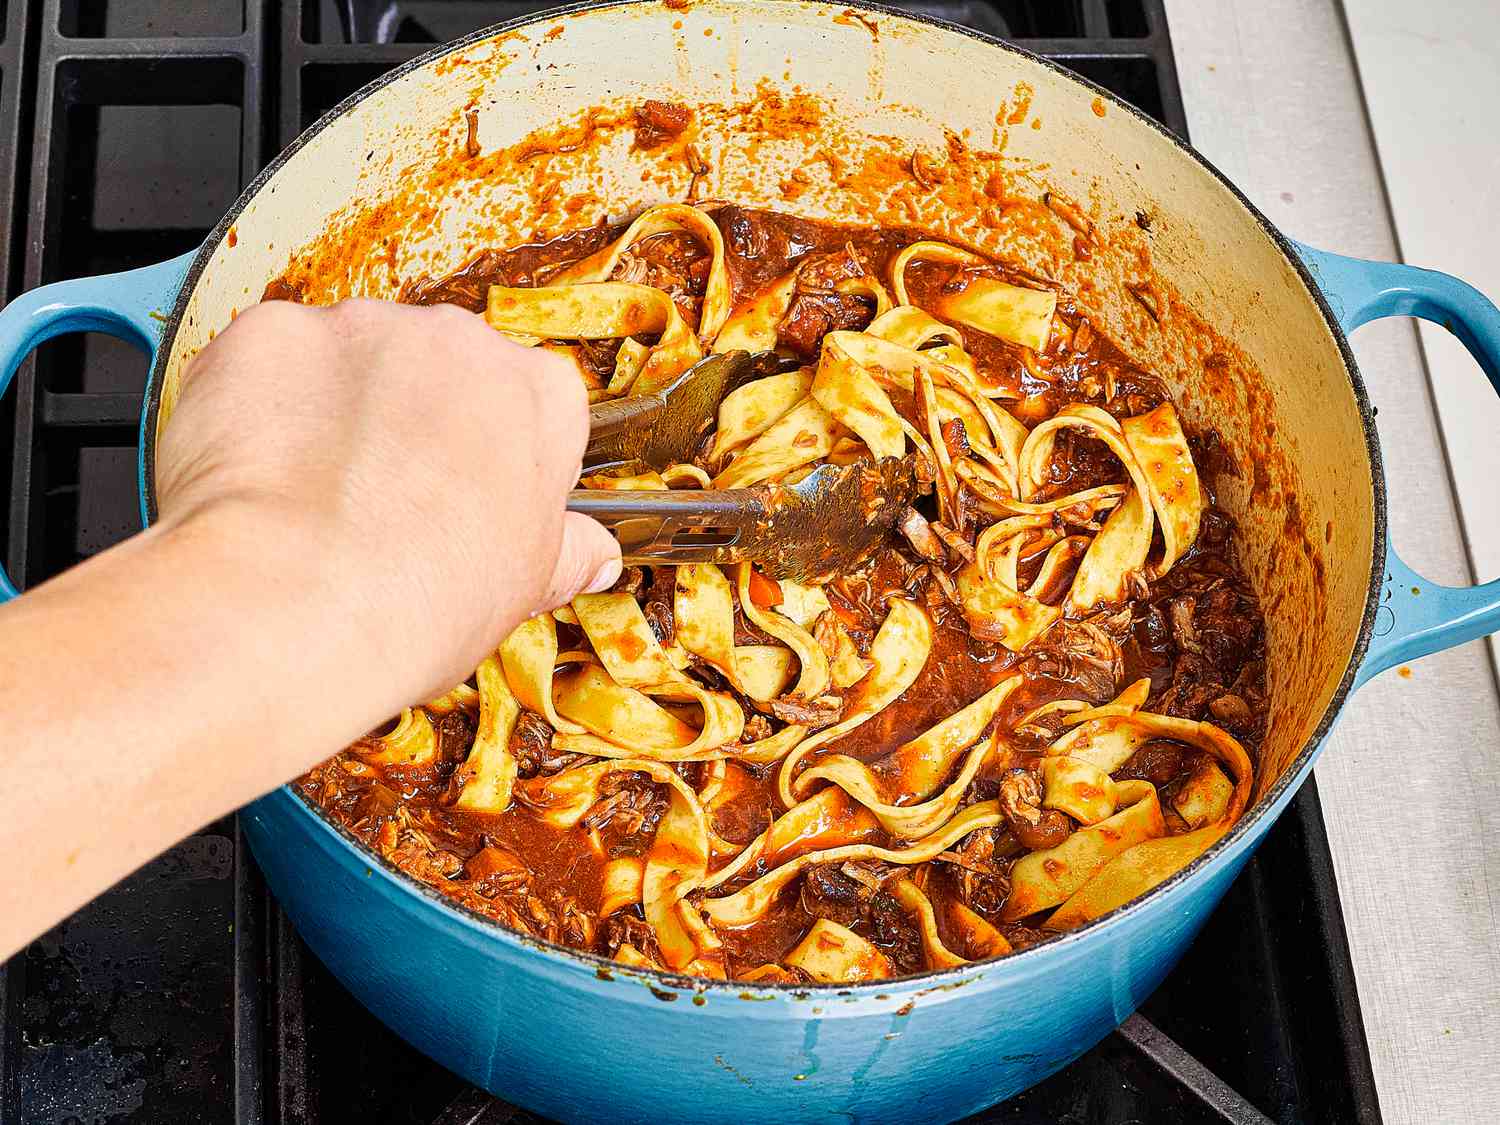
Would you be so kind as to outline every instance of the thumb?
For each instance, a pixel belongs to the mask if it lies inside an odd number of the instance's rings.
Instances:
[[[565,512],[560,550],[548,588],[547,610],[565,604],[580,592],[599,592],[609,589],[620,577],[622,570],[619,545],[612,534],[596,521],[580,513]]]

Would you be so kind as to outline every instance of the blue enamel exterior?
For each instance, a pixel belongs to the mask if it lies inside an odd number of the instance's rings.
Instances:
[[[975,1111],[1040,1080],[1086,1050],[1127,1016],[1168,973],[1313,764],[1309,753],[1263,812],[1166,886],[1080,931],[998,962],[913,979],[847,988],[762,988],[681,980],[635,971],[501,930],[380,864],[284,787],[247,807],[243,826],[269,883],[307,943],[358,998],[407,1040],[476,1084],[560,1120],[765,1122],[950,1120]],[[189,265],[187,256],[146,269],[47,286],[0,311],[0,352],[7,381],[30,348],[59,332],[100,330],[123,336],[154,353],[162,338],[162,318]],[[1348,259],[1299,247],[1346,331],[1376,316],[1412,314],[1448,323],[1469,345],[1493,382],[1500,353],[1500,314],[1472,289],[1439,273]],[[1377,632],[1360,676],[1474,637],[1500,626],[1496,583],[1464,590],[1431,586],[1390,556]],[[151,440],[142,426],[142,515],[149,509],[146,469]],[[643,1046],[650,1061],[650,1080],[642,1080]]]
[[[1415,316],[1443,326],[1465,344],[1496,391],[1500,394],[1500,310],[1479,291],[1450,275],[1407,265],[1366,261],[1294,244],[1347,334],[1367,322],[1387,316]],[[1388,550],[1384,586],[1371,643],[1358,675],[1360,684],[1385,669],[1496,631],[1500,626],[1500,579],[1469,587],[1441,587],[1419,576],[1399,558],[1392,544]]]
[[[163,329],[196,251],[167,261],[129,271],[56,282],[25,293],[0,311],[0,395],[4,392],[20,365],[33,349],[55,336],[75,332],[102,332],[124,339],[147,352],[154,359]],[[0,566],[0,603],[17,596],[17,589]]]

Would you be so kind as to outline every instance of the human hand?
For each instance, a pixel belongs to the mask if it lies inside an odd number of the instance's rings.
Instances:
[[[477,317],[453,307],[420,308],[357,299],[324,309],[270,301],[248,310],[191,362],[179,402],[157,448],[156,477],[162,528],[187,527],[264,554],[279,587],[305,583],[305,603],[319,606],[307,629],[347,629],[375,658],[393,707],[438,694],[465,677],[512,628],[531,614],[564,603],[580,590],[608,588],[620,573],[618,546],[598,523],[563,509],[587,440],[586,394],[574,371],[553,356],[507,342]]]

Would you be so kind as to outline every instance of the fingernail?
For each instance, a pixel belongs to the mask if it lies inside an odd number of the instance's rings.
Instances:
[[[623,571],[623,565],[620,559],[616,558],[609,560],[601,566],[583,592],[588,593],[599,593],[610,589],[619,579]]]

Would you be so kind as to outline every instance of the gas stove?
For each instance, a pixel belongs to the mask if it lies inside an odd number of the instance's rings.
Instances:
[[[0,1125],[125,1122],[295,1125],[356,1120],[415,1125],[517,1125],[541,1120],[475,1089],[404,1044],[354,1001],[303,946],[264,887],[233,817],[189,837],[50,932],[0,970]],[[272,154],[348,93],[435,43],[550,6],[525,0],[64,0],[0,0],[0,280],[8,296],[49,281],[145,265],[193,248]],[[1309,780],[1181,964],[1141,1010],[1095,1049],[1039,1086],[972,1119],[989,1123],[1379,1122],[1380,1117],[1318,795]],[[108,337],[84,334],[47,343],[21,368],[0,412],[12,456],[0,460],[0,535],[11,575],[31,586],[128,536],[138,528],[133,447],[147,365],[139,353]],[[1181,134],[1187,129],[1161,0],[924,0],[899,6],[1011,39],[1106,86]]]

